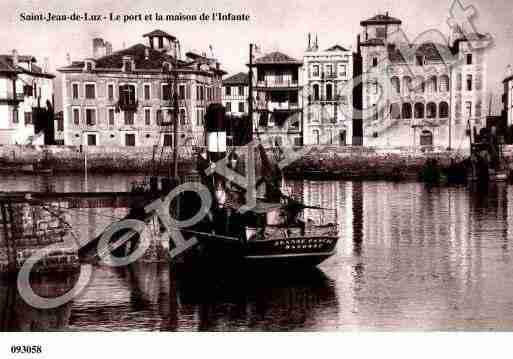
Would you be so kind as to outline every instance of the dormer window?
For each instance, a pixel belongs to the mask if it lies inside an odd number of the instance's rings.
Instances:
[[[170,72],[172,68],[171,64],[167,62],[164,62],[162,66],[163,66],[163,72]]]
[[[85,62],[84,71],[91,72],[95,69],[95,62],[92,60],[86,60]]]
[[[132,58],[130,57],[124,57],[123,60],[123,64],[124,72],[133,72],[134,68],[134,64]]]

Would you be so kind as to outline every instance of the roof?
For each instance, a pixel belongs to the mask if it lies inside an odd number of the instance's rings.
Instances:
[[[366,20],[360,22],[361,26],[372,25],[377,25],[394,24],[398,24],[398,25],[402,24],[402,21],[396,18],[389,16],[388,13],[386,14],[379,14]]]
[[[113,54],[102,57],[95,60],[97,68],[114,68],[121,69],[123,66],[123,57],[130,56],[134,61],[136,69],[162,69],[164,62],[172,63],[175,64],[177,60],[169,55],[153,49],[142,44],[137,44],[130,47],[113,53]],[[82,68],[84,65],[84,61],[74,61],[71,65],[63,67],[62,69]],[[148,59],[146,59],[146,53],[148,50]]]
[[[157,29],[143,35],[143,37],[163,37],[167,38],[176,39],[176,37],[170,34],[158,29]]]
[[[325,50],[325,51],[329,52],[340,51],[349,51],[349,50],[341,46],[342,45],[335,44],[335,45]]]
[[[16,68],[15,67],[12,59],[12,55],[0,55],[0,72],[23,73],[31,74],[36,75],[40,75],[44,77],[54,77],[54,75],[48,73],[44,73],[41,67],[35,65],[36,59],[34,56],[28,55],[18,55],[18,62],[31,62],[30,68],[31,67],[30,71],[20,66]]]
[[[249,77],[248,73],[240,72],[223,80],[223,84],[231,84],[235,85],[244,84],[249,84]]]
[[[275,51],[258,58],[254,61],[254,64],[293,64],[300,65],[303,63],[302,62],[287,55],[278,51]]]
[[[413,61],[414,56],[424,56],[425,59],[429,61],[444,62],[444,59],[449,59],[453,58],[450,48],[446,45],[438,43],[428,42],[417,46],[404,43],[402,44],[390,44],[388,47],[388,54],[390,62],[409,62]],[[404,59],[404,55],[410,58],[408,59]]]

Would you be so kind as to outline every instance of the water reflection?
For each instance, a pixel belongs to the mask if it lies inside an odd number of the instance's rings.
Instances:
[[[210,276],[211,268],[205,268],[205,276],[191,281],[179,276],[165,263],[141,263],[122,269],[95,267],[93,280],[89,288],[60,313],[59,319],[46,319],[46,327],[85,330],[350,330],[358,329],[402,330],[513,330],[513,282],[512,250],[513,186],[493,185],[484,190],[461,187],[428,187],[418,183],[292,181],[286,184],[291,195],[313,205],[337,209],[331,216],[321,217],[312,212],[311,216],[320,221],[337,221],[340,229],[340,238],[335,256],[324,262],[318,270],[286,277],[273,273],[232,274],[225,276]],[[45,313],[24,309],[6,285],[1,288],[3,313],[12,313],[2,317],[3,330],[31,330]],[[73,225],[82,239],[95,236],[110,223],[112,216],[120,217],[127,211],[123,209],[92,209],[73,217]],[[99,177],[90,179],[92,188],[110,188],[111,180]],[[66,178],[56,181],[57,188],[69,184],[68,190],[80,190]],[[19,179],[9,183],[10,188],[29,187],[30,183]],[[55,313],[47,318],[58,318]]]

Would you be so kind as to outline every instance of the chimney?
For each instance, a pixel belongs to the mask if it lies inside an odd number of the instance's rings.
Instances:
[[[12,50],[12,62],[14,67],[17,67],[18,65],[19,60],[18,55],[18,53],[16,49]]]
[[[511,64],[508,64],[506,68],[506,77],[509,77],[513,75],[513,69]]]
[[[105,46],[104,42],[102,38],[94,38],[93,41],[93,58],[96,59],[101,58],[99,57],[105,56]]]
[[[310,51],[311,49],[311,33],[308,33],[308,44],[307,51]]]
[[[149,54],[150,56],[149,48],[145,48],[145,60],[149,60]]]
[[[318,50],[318,36],[316,33],[315,42],[315,50]]]
[[[69,53],[67,53],[66,56],[66,60],[68,65],[71,65],[72,63],[71,57]]]
[[[43,73],[49,73],[49,58],[47,57],[45,57],[43,61]]]

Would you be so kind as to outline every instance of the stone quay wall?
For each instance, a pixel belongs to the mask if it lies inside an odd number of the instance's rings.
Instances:
[[[305,155],[285,169],[288,176],[299,177],[304,176],[326,178],[334,177],[339,178],[387,178],[398,170],[404,175],[412,177],[417,174],[428,158],[436,158],[442,166],[448,165],[452,160],[460,160],[468,156],[468,152],[439,150],[427,151],[413,151],[409,148],[384,149],[365,147],[313,145],[306,147]],[[172,147],[159,148],[147,147],[117,147],[89,146],[87,150],[87,164],[89,172],[104,173],[127,172],[143,173],[153,170],[155,165],[162,171],[168,171],[169,165],[172,161]],[[0,168],[8,169],[26,166],[35,166],[52,168],[55,172],[84,171],[85,155],[82,148],[74,146],[30,146],[10,145],[0,147]],[[194,168],[193,156],[194,150],[189,147],[180,147],[179,152],[179,168],[183,171]],[[513,162],[513,146],[504,146],[504,154],[509,163]],[[245,148],[239,148],[237,152],[243,154]],[[269,150],[270,156],[276,151]]]

